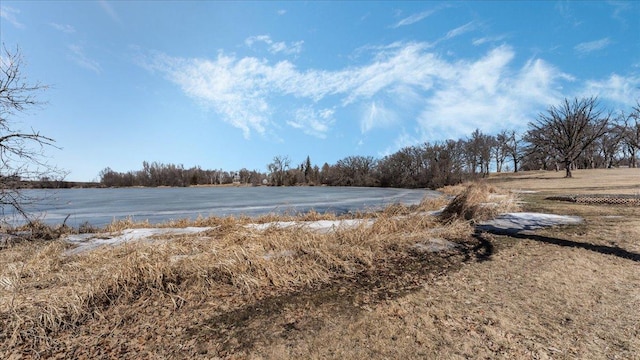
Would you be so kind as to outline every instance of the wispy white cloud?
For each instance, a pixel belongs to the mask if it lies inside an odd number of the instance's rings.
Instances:
[[[470,22],[451,30],[446,34],[445,39],[450,39],[459,36],[476,29],[476,24],[475,20]]]
[[[272,54],[282,53],[290,55],[291,54],[298,54],[302,51],[302,47],[305,41],[298,41],[288,44],[285,42],[277,42],[273,41],[269,35],[260,35],[256,36],[252,36],[246,39],[245,40],[245,44],[251,48],[255,43],[260,42],[265,43],[268,47],[269,52],[274,53]]]
[[[335,111],[332,109],[326,109],[316,110],[310,106],[306,106],[295,110],[294,119],[287,121],[288,125],[301,130],[306,134],[314,136],[322,139],[326,138],[326,134],[334,123],[335,122],[334,115]]]
[[[80,66],[99,74],[102,72],[102,68],[98,62],[94,60],[89,58],[85,53],[83,48],[79,45],[69,45],[68,48],[71,52],[69,57],[77,64]]]
[[[568,0],[562,0],[555,3],[555,8],[559,15],[564,18],[565,21],[574,27],[579,27],[582,23],[582,21],[578,19],[574,13],[572,7],[571,9],[572,2]]]
[[[427,104],[419,117],[420,128],[424,139],[441,138],[457,138],[464,134],[468,134],[477,128],[490,133],[506,127],[514,128],[526,124],[539,109],[562,98],[561,83],[572,78],[540,59],[531,60],[519,69],[514,69],[512,62],[515,56],[513,49],[507,46],[499,46],[476,61],[466,61],[450,64],[454,75],[440,86],[427,100]]]
[[[433,10],[427,10],[429,11],[424,11],[420,13],[414,14],[402,19],[397,23],[393,26],[396,28],[413,24],[418,22],[426,18],[436,12]]]
[[[373,101],[365,105],[365,109],[360,124],[362,133],[366,133],[375,128],[380,127],[387,127],[399,122],[399,115],[393,110],[385,106],[386,105],[382,102]]]
[[[287,12],[287,10],[283,9],[279,9],[277,12],[277,14],[281,16],[286,14]]]
[[[123,24],[118,14],[112,6],[107,0],[99,0],[99,2],[98,2],[100,6],[107,14],[112,20],[119,24]]]
[[[419,22],[441,10],[449,7],[452,5],[446,4],[435,7],[432,9],[413,14],[403,18],[391,27],[393,28],[397,28],[414,24]],[[396,16],[401,15],[401,11],[397,11]]]
[[[370,59],[361,64],[331,71],[320,69],[298,69],[292,61],[271,62],[253,57],[238,57],[221,52],[214,59],[194,59],[178,58],[156,53],[146,57],[143,64],[148,69],[162,74],[177,85],[189,96],[220,114],[223,120],[242,130],[246,138],[253,133],[268,134],[282,128],[282,123],[320,139],[330,135],[337,120],[357,122],[363,134],[381,129],[397,131],[397,124],[415,127],[414,138],[424,141],[464,137],[477,128],[490,133],[506,128],[523,127],[544,108],[572,95],[565,85],[589,89],[621,103],[633,102],[637,97],[638,78],[613,77],[604,81],[591,81],[585,85],[542,59],[533,58],[521,65],[515,65],[516,52],[508,45],[496,46],[477,58],[445,60],[426,43],[396,43],[392,45],[371,50]],[[293,112],[281,104],[294,108]]]
[[[629,108],[637,104],[640,99],[640,75],[623,76],[616,74],[612,74],[608,78],[600,80],[587,80],[580,95],[586,97],[597,96],[601,99]]]
[[[627,21],[624,15],[627,14],[633,14],[633,12],[628,12],[631,8],[631,3],[626,1],[607,1],[608,4],[613,7],[613,11],[611,17],[617,21],[624,26],[627,26]]]
[[[384,90],[390,90],[399,85],[403,85],[422,90],[428,90],[432,87],[434,78],[441,76],[447,76],[448,71],[444,63],[435,54],[424,52],[431,45],[422,43],[408,43],[392,52],[384,50],[374,56],[375,62],[357,69],[353,69],[347,74],[341,74],[341,78],[349,80],[344,83],[346,87],[343,104],[347,105],[359,100],[368,99]]]
[[[66,33],[75,33],[76,29],[72,26],[67,24],[59,24],[55,23],[51,22],[53,23],[49,23],[50,26],[59,31]]]
[[[500,35],[496,36],[489,36],[485,37],[477,38],[472,41],[473,46],[478,46],[482,45],[486,43],[493,43],[500,42],[504,41],[507,37],[506,35]]]
[[[600,50],[605,48],[612,43],[608,37],[588,42],[579,43],[573,48],[577,51],[584,54]]]
[[[25,25],[20,22],[17,17],[18,14],[20,14],[20,10],[12,7],[2,5],[1,7],[0,5],[0,19],[4,19],[10,23],[17,28],[21,29],[25,29]]]

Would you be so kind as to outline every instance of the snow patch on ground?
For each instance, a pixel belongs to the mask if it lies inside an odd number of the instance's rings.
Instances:
[[[308,221],[284,221],[272,222],[261,224],[249,224],[245,226],[248,228],[263,231],[272,228],[284,229],[293,228],[299,228],[304,230],[308,230],[321,233],[327,233],[341,229],[348,229],[355,228],[363,224],[366,226],[371,226],[375,221],[371,219],[348,219],[344,220],[330,220]]]
[[[563,225],[573,225],[582,223],[584,221],[581,217],[575,216],[559,215],[538,213],[522,212],[520,213],[508,213],[502,214],[491,220],[480,223],[476,226],[478,230],[494,233],[503,234],[512,234],[524,231],[530,231],[552,226]]]
[[[116,245],[129,242],[144,240],[153,237],[163,235],[182,235],[195,234],[207,231],[213,229],[212,227],[188,227],[184,228],[149,228],[127,229],[116,234],[110,233],[86,234],[75,234],[69,235],[64,239],[69,243],[77,245],[76,247],[67,251],[65,255],[73,255],[92,250],[98,247],[106,245]]]

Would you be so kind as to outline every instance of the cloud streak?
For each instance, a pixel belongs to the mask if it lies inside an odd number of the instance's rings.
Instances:
[[[119,16],[115,10],[110,3],[106,0],[99,0],[99,2],[98,2],[100,6],[107,15],[115,22],[119,24],[123,24]]]
[[[71,33],[75,33],[76,31],[74,27],[70,25],[66,24],[49,23],[50,26],[59,31],[70,34]]]
[[[611,40],[607,37],[608,38],[604,38],[597,40],[587,42],[579,43],[573,49],[579,52],[585,54],[604,49],[611,44]]]
[[[397,28],[412,25],[421,21],[427,18],[441,10],[449,7],[452,5],[446,4],[444,5],[440,5],[435,7],[435,8],[410,15],[402,19],[392,26],[390,28]]]
[[[627,77],[616,74],[613,74],[606,79],[598,80],[588,80],[581,95],[586,97],[591,96],[596,96],[607,101],[621,105],[628,108],[635,106],[640,99],[640,75],[631,76]]]
[[[478,46],[482,45],[486,43],[491,43],[500,42],[506,39],[508,37],[505,35],[501,35],[497,36],[489,36],[485,37],[477,38],[472,41],[473,46]]]
[[[294,128],[302,130],[305,134],[317,137],[322,139],[326,138],[326,134],[335,121],[334,116],[335,111],[332,109],[326,109],[316,110],[310,106],[295,109],[294,118],[295,119],[287,121],[288,125]]]
[[[399,27],[411,25],[415,23],[419,22],[435,13],[437,11],[435,10],[429,10],[414,14],[402,19],[393,26],[393,28],[399,28]]]
[[[17,17],[18,14],[20,14],[20,10],[12,7],[6,6],[0,6],[0,19],[4,19],[10,23],[17,28],[21,29],[25,29],[25,25],[20,22]]]
[[[472,31],[476,29],[476,23],[473,21],[456,28],[451,30],[446,34],[445,39],[451,39]]]
[[[173,57],[163,54],[154,54],[145,58],[143,67],[160,73],[183,90],[185,94],[221,115],[222,120],[240,129],[247,139],[254,133],[264,135],[281,129],[283,124],[320,139],[328,137],[337,121],[350,121],[358,123],[361,133],[392,130],[399,123],[415,127],[415,137],[423,141],[463,137],[477,128],[490,133],[503,129],[524,126],[543,109],[567,96],[565,85],[582,83],[542,59],[532,59],[519,66],[515,64],[516,54],[513,48],[503,45],[491,49],[478,58],[455,60],[445,60],[432,50],[429,43],[396,43],[392,46],[371,49],[371,59],[359,65],[331,71],[319,69],[299,69],[289,60],[274,62],[253,57],[238,57],[220,51],[215,59],[193,59]],[[622,103],[634,102],[640,79],[620,77],[587,83],[588,87]]]
[[[68,48],[71,52],[69,57],[77,64],[82,67],[86,69],[90,70],[98,74],[102,73],[102,68],[98,62],[89,58],[85,53],[83,48],[78,45],[69,45]]]
[[[268,51],[273,54],[282,53],[289,55],[294,54],[298,54],[302,51],[302,47],[305,41],[298,41],[288,44],[285,42],[277,42],[273,41],[269,35],[259,35],[257,36],[252,36],[246,39],[245,43],[248,47],[252,47],[255,43],[263,43],[268,45]]]

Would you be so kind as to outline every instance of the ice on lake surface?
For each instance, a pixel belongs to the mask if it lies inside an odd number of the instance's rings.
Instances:
[[[26,210],[45,222],[51,224],[60,224],[68,217],[66,225],[75,226],[86,223],[96,226],[104,226],[115,220],[125,219],[129,217],[136,221],[148,220],[153,224],[185,218],[194,219],[200,216],[258,216],[271,213],[281,214],[288,213],[294,214],[307,212],[313,210],[321,213],[330,212],[338,215],[351,212],[374,210],[396,203],[410,205],[417,204],[426,197],[439,197],[440,193],[424,189],[367,188],[344,187],[197,187],[192,188],[124,188],[90,189],[24,190],[24,195],[36,200],[33,205],[29,205]],[[7,207],[4,211],[6,221],[18,221]]]

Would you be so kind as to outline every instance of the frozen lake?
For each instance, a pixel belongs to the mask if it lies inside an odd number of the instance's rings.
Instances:
[[[328,212],[339,214],[358,211],[373,210],[395,203],[400,203],[408,205],[417,204],[426,196],[438,197],[440,193],[423,189],[364,188],[349,187],[196,187],[192,188],[124,188],[100,189],[22,190],[30,198],[40,199],[36,205],[27,206],[27,210],[48,224],[59,224],[68,216],[67,225],[75,226],[87,222],[95,226],[103,226],[117,219],[123,219],[130,217],[137,221],[149,220],[152,224],[177,219],[213,216],[257,216],[272,213],[298,213],[313,210],[322,213]],[[9,209],[5,209],[5,221],[13,218]]]

